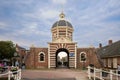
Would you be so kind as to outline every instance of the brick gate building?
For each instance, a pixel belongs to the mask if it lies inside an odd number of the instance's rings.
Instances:
[[[73,32],[74,30],[72,24],[65,19],[65,16],[63,12],[58,16],[60,17],[59,21],[56,21],[53,25],[51,29],[52,35],[52,42],[48,42],[48,47],[45,48],[35,47],[34,46],[30,47],[29,54],[28,52],[26,56],[25,63],[27,68],[55,68],[60,67],[62,66],[60,65],[65,65],[61,67],[73,68],[81,68],[86,67],[90,64],[96,65],[98,68],[99,64],[96,53],[95,54],[96,50],[94,47],[82,48],[78,48],[77,46],[77,42],[74,42],[73,39]],[[64,62],[60,63],[61,61],[60,57],[58,56],[60,52],[65,52],[67,56],[65,57],[64,58]]]

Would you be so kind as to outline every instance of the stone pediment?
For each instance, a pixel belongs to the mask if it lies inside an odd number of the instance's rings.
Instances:
[[[69,39],[62,37],[61,38],[57,38],[59,39],[53,41],[53,43],[71,43],[73,42]]]

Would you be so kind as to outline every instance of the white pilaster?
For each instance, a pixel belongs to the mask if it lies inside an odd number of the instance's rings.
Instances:
[[[48,44],[48,68],[50,68],[50,44]]]
[[[75,68],[77,68],[77,63],[76,65],[77,61],[77,44],[75,44]]]

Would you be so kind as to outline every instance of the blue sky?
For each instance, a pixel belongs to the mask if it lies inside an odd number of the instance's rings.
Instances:
[[[59,15],[63,9],[66,16],[66,20],[68,20],[73,26],[74,30],[73,37],[73,41],[78,43],[78,47],[90,47],[92,44],[94,47],[98,47],[99,43],[103,43],[101,44],[106,45],[108,44],[108,40],[112,39],[113,41],[114,42],[120,40],[120,0],[0,0],[0,40],[10,40],[18,44],[23,47],[29,48],[32,44],[37,47],[46,47],[48,46],[47,42],[51,42],[52,41],[51,28],[54,23],[58,20],[59,20]]]

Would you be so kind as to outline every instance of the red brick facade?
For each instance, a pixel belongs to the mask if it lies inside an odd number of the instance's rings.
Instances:
[[[48,68],[48,48],[40,48],[32,47],[31,49],[30,47],[30,52],[29,52],[25,63],[27,68]],[[76,63],[78,69],[79,68],[83,68],[83,66],[87,67],[90,63],[91,64],[95,65],[95,67],[100,67],[100,65],[97,58],[95,51],[95,48],[77,48],[77,59],[76,57],[77,61],[77,65]],[[45,62],[40,62],[39,59],[39,54],[40,52],[44,52],[45,54]],[[80,53],[83,52],[86,54],[86,61],[84,62],[80,61]]]
[[[26,67],[29,68],[47,68],[48,66],[48,48],[38,48],[32,47],[31,49],[30,47],[30,52],[27,57],[26,62]],[[39,57],[39,53],[42,52],[45,54],[45,61],[44,62],[40,62]]]
[[[60,15],[60,20],[55,22],[52,27],[51,29],[52,35],[52,42],[49,42],[48,44],[48,48],[43,48],[31,47],[29,53],[26,54],[26,56],[25,63],[27,68],[53,68],[57,67],[58,62],[57,61],[57,55],[58,53],[64,51],[62,52],[66,52],[68,56],[67,55],[68,62],[66,63],[67,65],[67,67],[72,68],[81,68],[86,67],[90,64],[97,65],[96,67],[100,66],[99,65],[99,61],[98,63],[97,57],[95,53],[96,48],[77,48],[77,43],[73,41],[73,32],[74,30],[72,24],[65,19],[65,14],[62,12]],[[40,54],[45,55],[45,60],[43,61],[41,61],[42,57],[40,59]],[[84,56],[84,60],[83,62],[83,58]],[[81,54],[82,52],[82,56]]]
[[[78,48],[77,51],[77,68],[83,68],[85,66],[86,67],[91,64],[92,64],[96,67],[100,67],[100,65],[98,61],[97,56],[95,52],[96,49],[94,48]],[[86,55],[86,61],[84,62],[83,63],[80,59],[80,55],[83,51]]]

